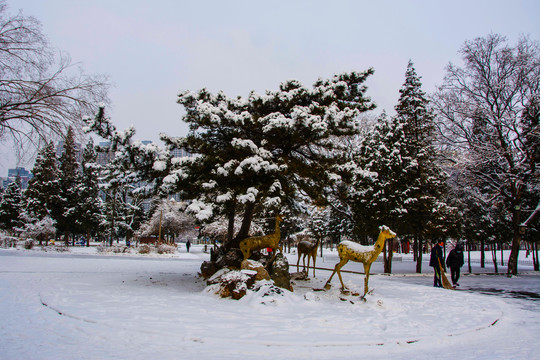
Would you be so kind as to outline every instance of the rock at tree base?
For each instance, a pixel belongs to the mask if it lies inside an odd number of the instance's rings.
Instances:
[[[218,257],[216,264],[218,268],[231,267],[233,268],[240,269],[242,261],[243,261],[243,256],[242,252],[238,249],[231,249],[226,253]]]
[[[241,265],[241,269],[252,270],[257,272],[256,281],[265,280],[270,280],[271,278],[268,272],[261,263],[253,260],[245,259],[247,260],[242,261]]]
[[[278,253],[275,258],[273,263],[271,266],[270,276],[276,286],[292,291],[293,291],[291,284],[291,277],[289,271],[289,265],[287,260],[282,253]]]
[[[208,279],[218,271],[218,267],[217,266],[214,262],[208,261],[204,261],[201,265],[201,275],[204,279]]]
[[[220,270],[210,278],[207,283],[215,288],[211,289],[222,298],[231,297],[236,300],[240,299],[246,294],[247,290],[252,288],[255,283],[255,279],[257,275],[257,272],[252,270],[230,270],[226,268]]]

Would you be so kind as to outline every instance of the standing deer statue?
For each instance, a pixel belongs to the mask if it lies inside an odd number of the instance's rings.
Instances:
[[[259,250],[265,248],[272,248],[274,253],[271,262],[272,262],[277,254],[275,249],[279,249],[282,254],[282,248],[279,244],[280,238],[280,231],[279,224],[283,219],[277,214],[276,219],[275,232],[271,234],[260,236],[249,237],[242,240],[239,245],[240,249],[243,253],[244,259],[248,259],[252,251]]]
[[[307,269],[306,274],[309,270],[310,258],[314,259],[313,260],[313,275],[315,278],[315,267],[317,251],[318,247],[320,243],[320,237],[315,242],[306,235],[299,236],[300,240],[297,246],[298,257],[297,266],[297,271],[299,271],[299,264],[301,256],[302,258],[304,271],[306,268],[305,260],[307,256]]]
[[[397,235],[386,226],[381,226],[379,235],[376,242],[373,246],[364,246],[351,241],[343,241],[337,246],[340,262],[334,266],[336,267],[324,287],[326,289],[330,289],[330,283],[335,273],[337,272],[343,291],[348,291],[343,282],[340,270],[349,260],[356,262],[361,262],[363,265],[365,274],[364,285],[364,298],[368,291],[368,287],[369,273],[371,265],[377,258],[384,247],[386,239],[393,238]]]

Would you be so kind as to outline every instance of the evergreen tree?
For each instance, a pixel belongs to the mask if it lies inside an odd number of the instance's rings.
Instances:
[[[435,239],[444,236],[453,211],[446,203],[447,187],[447,176],[437,162],[435,147],[435,131],[434,114],[429,108],[429,102],[421,88],[422,84],[411,61],[409,61],[405,77],[405,81],[400,91],[400,97],[395,108],[397,115],[396,120],[401,123],[405,137],[403,152],[411,161],[407,166],[406,174],[402,179],[408,187],[405,202],[407,206],[407,216],[403,218],[404,223],[408,225],[405,234],[411,234],[415,239],[417,254],[417,272],[421,272],[423,242],[427,238]]]
[[[227,249],[237,247],[241,239],[247,236],[254,217],[283,211],[287,208],[297,212],[301,201],[308,199],[318,204],[323,204],[325,191],[329,184],[339,179],[344,150],[333,138],[356,134],[358,130],[358,114],[375,107],[365,95],[366,88],[363,84],[373,69],[364,72],[336,75],[331,80],[318,80],[310,90],[294,80],[283,83],[278,91],[268,92],[263,96],[253,93],[246,99],[229,99],[222,93],[214,95],[205,90],[194,93],[186,92],[179,96],[179,101],[187,110],[184,120],[190,125],[191,131],[185,139],[175,139],[163,136],[167,146],[166,151],[149,151],[142,146],[131,143],[132,129],[125,133],[117,133],[101,110],[94,120],[87,121],[91,128],[110,140],[114,146],[123,146],[136,163],[130,162],[137,174],[146,178],[162,191],[174,193],[182,192],[184,197],[194,199],[188,209],[201,221],[209,222],[218,215],[228,218],[229,230],[225,245]],[[174,159],[169,155],[173,148],[183,148],[198,157]],[[234,221],[237,216],[243,220],[239,232],[233,237]]]
[[[77,193],[80,201],[77,207],[77,225],[85,232],[87,239],[87,246],[89,246],[90,237],[98,228],[102,220],[103,204],[99,194],[99,178],[100,166],[97,162],[97,154],[95,150],[93,140],[90,139],[83,152],[81,167],[81,171],[79,176]]]
[[[56,214],[55,218],[57,223],[58,230],[64,232],[64,239],[67,246],[69,243],[70,234],[78,231],[76,226],[79,219],[79,215],[77,207],[81,204],[78,192],[79,184],[78,185],[79,175],[79,169],[80,165],[77,159],[77,152],[73,130],[70,126],[64,140],[63,152],[59,159],[60,165],[60,194],[61,200],[60,207],[61,213]]]
[[[11,232],[16,227],[20,226],[21,224],[22,198],[20,177],[18,175],[15,181],[10,183],[2,195],[0,202],[0,228],[5,229]]]
[[[177,182],[181,186],[187,182],[196,186],[195,191],[203,196],[198,199],[200,204],[219,204],[212,207],[212,212],[228,214],[230,225],[236,214],[242,217],[242,228],[233,240],[230,232],[228,246],[237,248],[237,243],[248,234],[252,219],[259,205],[264,210],[283,211],[287,206],[297,213],[298,200],[303,197],[321,205],[326,187],[338,178],[336,166],[342,162],[343,150],[333,137],[354,135],[358,132],[356,117],[362,112],[374,107],[364,95],[365,87],[361,85],[372,71],[364,73],[341,74],[327,81],[319,80],[311,90],[294,81],[283,83],[277,92],[268,92],[263,96],[252,93],[248,99],[227,99],[222,93],[214,97],[205,91],[181,94],[179,101],[189,110],[185,119],[195,131],[189,134],[184,143],[189,152],[203,154],[186,168],[188,177]],[[209,210],[203,205],[198,213],[205,215]]]
[[[55,149],[53,143],[51,142],[39,151],[32,172],[34,177],[28,181],[28,187],[24,193],[24,196],[27,212],[38,220],[40,220],[47,216],[51,216],[60,212],[59,209],[60,198],[59,173]]]
[[[149,195],[147,189],[153,186],[143,181],[137,172],[130,169],[132,165],[142,160],[131,153],[120,151],[116,148],[112,148],[108,151],[114,151],[115,155],[103,170],[100,178],[101,186],[104,196],[104,216],[102,220],[102,226],[111,246],[114,239],[118,242],[120,237],[131,238],[133,234],[140,226],[145,219],[144,209],[142,207],[144,199]],[[146,149],[153,149],[154,145],[146,147]],[[142,168],[141,173],[147,170]],[[142,154],[141,150],[137,154]]]
[[[374,128],[363,140],[357,154],[357,162],[359,171],[354,171],[353,185],[350,192],[356,228],[366,236],[377,236],[380,226],[385,225],[400,234],[406,234],[410,231],[406,220],[411,204],[409,200],[412,195],[410,185],[406,180],[413,176],[409,174],[416,169],[416,160],[409,155],[403,123],[383,113]],[[389,251],[385,264],[385,272],[391,272],[392,251]],[[387,244],[388,249],[393,249],[393,239],[388,239]]]

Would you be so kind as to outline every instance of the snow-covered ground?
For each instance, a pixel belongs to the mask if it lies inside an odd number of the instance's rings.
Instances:
[[[38,250],[0,249],[0,359],[331,359],[340,358],[395,359],[534,359],[540,352],[540,275],[527,265],[520,265],[521,276],[511,278],[501,275],[462,275],[460,291],[432,288],[432,271],[424,262],[424,274],[414,274],[415,264],[405,255],[393,264],[395,276],[382,275],[382,263],[373,264],[369,285],[373,291],[364,303],[354,296],[340,295],[338,277],[333,278],[333,289],[318,292],[330,275],[328,271],[316,269],[316,278],[310,271],[311,281],[295,281],[294,292],[264,297],[251,292],[239,301],[219,298],[205,290],[206,283],[197,276],[201,263],[209,257],[200,246],[193,246],[189,254],[182,248],[174,255],[98,255],[93,248],[72,248],[69,253],[42,252]],[[363,288],[363,274],[343,273],[344,280],[351,289],[361,292]],[[317,258],[317,267],[333,268],[338,255],[325,249],[323,258]],[[493,272],[493,265],[481,270],[473,261],[473,273]],[[296,255],[288,254],[292,272],[296,270]],[[345,266],[345,270],[362,270],[362,265],[352,263]]]

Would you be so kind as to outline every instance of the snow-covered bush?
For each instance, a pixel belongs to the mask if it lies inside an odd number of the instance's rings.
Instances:
[[[34,246],[34,240],[30,239],[28,239],[24,241],[24,248],[28,250],[32,249]]]
[[[126,246],[122,246],[118,245],[108,246],[104,244],[100,244],[97,248],[97,252],[100,253],[104,254],[111,253],[116,253],[114,254],[130,252],[130,249]]]
[[[126,246],[113,246],[109,248],[112,253],[124,253],[128,251],[128,247]]]
[[[56,232],[56,221],[49,216],[44,217],[43,219],[39,220],[25,213],[23,214],[23,218],[25,222],[24,227],[20,229],[22,236],[30,237],[37,240],[41,238],[46,239],[54,236]]]
[[[61,243],[60,243],[53,246],[53,249],[58,252],[68,252],[69,250],[69,249],[65,244]]]
[[[151,247],[147,244],[141,244],[138,248],[138,252],[141,254],[149,254],[151,251]]]
[[[159,244],[157,248],[157,253],[160,254],[173,254],[175,253],[177,249],[176,246],[172,245],[164,244]]]
[[[108,253],[108,247],[102,243],[97,246],[97,248],[96,248],[98,253]]]

